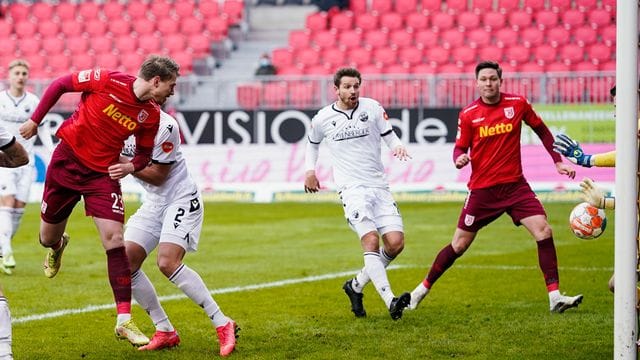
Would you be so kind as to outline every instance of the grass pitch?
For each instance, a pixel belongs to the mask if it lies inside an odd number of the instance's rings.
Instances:
[[[613,297],[606,288],[613,265],[613,213],[609,213],[609,228],[599,240],[580,241],[568,231],[567,217],[574,204],[545,204],[554,230],[560,268],[561,290],[572,296],[581,292],[585,297],[583,304],[560,315],[550,314],[544,281],[537,264],[536,246],[525,229],[514,227],[506,215],[482,231],[468,252],[441,278],[417,311],[406,311],[402,319],[393,322],[372,285],[366,286],[364,303],[369,317],[356,320],[340,286],[362,266],[362,252],[355,234],[346,225],[339,203],[286,203],[264,204],[207,203],[199,252],[187,255],[184,262],[201,274],[224,313],[236,320],[241,328],[237,351],[230,357],[238,359],[600,359],[613,356]],[[92,222],[78,206],[67,227],[72,239],[64,255],[62,269],[55,279],[44,278],[41,265],[45,252],[37,242],[38,206],[30,205],[13,246],[18,265],[13,276],[0,276],[0,281],[10,302],[13,318],[13,343],[15,359],[206,359],[219,357],[215,332],[205,314],[156,270],[154,252],[143,268],[155,284],[159,295],[169,298],[162,303],[183,340],[178,348],[151,353],[140,351],[114,338],[115,311],[106,273],[106,258]],[[406,227],[406,248],[388,272],[395,294],[412,290],[425,275],[437,252],[451,240],[461,203],[405,203],[400,205]],[[133,317],[144,332],[151,335],[155,329],[145,313],[135,304]],[[127,213],[132,213],[136,204],[128,204]]]

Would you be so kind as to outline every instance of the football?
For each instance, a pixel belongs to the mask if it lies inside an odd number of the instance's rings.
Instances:
[[[600,236],[604,232],[607,223],[606,214],[604,210],[595,207],[586,202],[583,202],[574,207],[570,214],[569,221],[569,225],[575,236],[581,239],[594,239]]]

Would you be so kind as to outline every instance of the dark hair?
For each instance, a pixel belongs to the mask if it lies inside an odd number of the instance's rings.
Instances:
[[[610,95],[613,97],[617,96],[616,95],[616,86],[614,85],[610,90]]]
[[[483,61],[479,63],[478,63],[475,68],[475,74],[476,78],[477,78],[480,71],[487,68],[494,69],[497,71],[498,77],[500,79],[502,79],[502,70],[498,63],[493,61]]]
[[[357,78],[360,84],[362,83],[361,76],[360,72],[357,69],[353,68],[339,68],[334,75],[333,80],[335,86],[338,87],[340,86],[341,79],[346,76],[349,77],[353,77]]]
[[[178,64],[172,59],[168,57],[156,55],[150,55],[142,64],[139,71],[139,77],[147,81],[158,75],[162,81],[167,81],[178,77],[180,68]]]

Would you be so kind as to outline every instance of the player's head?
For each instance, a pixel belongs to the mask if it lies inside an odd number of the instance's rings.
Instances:
[[[24,91],[29,74],[29,64],[25,60],[17,59],[10,62],[8,68],[10,88],[16,90],[20,92]]]
[[[357,104],[359,96],[361,81],[361,74],[356,68],[340,68],[334,75],[334,89],[338,98],[338,104],[340,108],[347,109],[353,109]]]
[[[502,80],[502,70],[497,62],[489,61],[484,61],[479,63],[478,63],[475,69],[476,85],[483,101],[490,104],[498,102],[500,98],[500,88]]]
[[[173,59],[163,56],[151,55],[142,64],[139,71],[138,77],[141,78],[151,84],[151,95],[157,103],[164,103],[169,96],[173,95],[180,67]]]

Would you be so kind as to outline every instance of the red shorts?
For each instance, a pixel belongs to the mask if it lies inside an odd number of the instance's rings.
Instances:
[[[53,152],[51,160],[47,169],[41,208],[41,218],[48,223],[56,224],[63,221],[69,217],[73,209],[80,199],[84,198],[86,215],[94,217],[112,220],[124,223],[124,205],[119,181],[111,179],[108,174],[97,172],[85,166],[76,158],[71,148],[61,141]]]
[[[487,188],[473,190],[469,192],[458,221],[458,228],[471,232],[476,232],[496,219],[505,212],[510,215],[515,225],[520,225],[520,220],[527,217],[535,215],[542,215],[546,216],[546,212],[527,182],[523,180],[515,183],[500,184]]]

